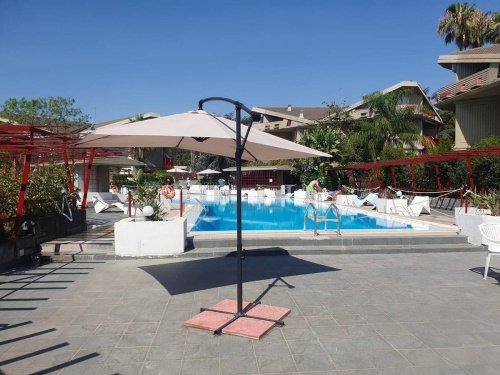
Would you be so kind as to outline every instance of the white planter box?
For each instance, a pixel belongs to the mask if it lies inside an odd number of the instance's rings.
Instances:
[[[184,252],[185,248],[187,229],[187,222],[185,217],[181,218],[175,218],[168,221],[136,221],[132,218],[128,218],[115,223],[114,225],[115,241],[115,255],[136,257],[143,256],[170,256],[180,254]]]
[[[467,235],[468,237],[468,242],[475,245],[480,245],[484,242],[478,228],[480,224],[485,223],[500,223],[500,216],[493,216],[485,214],[477,214],[478,211],[482,213],[489,210],[479,210],[473,207],[469,207],[465,215],[465,207],[456,207],[455,210],[455,221],[456,225],[460,228],[460,234]]]

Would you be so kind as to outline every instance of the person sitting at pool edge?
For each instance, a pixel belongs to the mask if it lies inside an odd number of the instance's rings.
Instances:
[[[321,188],[318,180],[312,180],[306,188],[307,193],[308,192],[312,192],[314,191],[318,192],[321,192]]]

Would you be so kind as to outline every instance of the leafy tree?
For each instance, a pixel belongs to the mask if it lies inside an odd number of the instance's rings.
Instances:
[[[455,114],[451,111],[438,111],[443,121],[443,125],[440,127],[438,135],[438,142],[435,147],[431,151],[430,149],[431,153],[439,153],[452,151],[454,147],[455,141]]]
[[[39,98],[29,100],[25,98],[18,99],[14,98],[7,99],[1,107],[0,116],[6,118],[12,123],[16,124],[46,126],[53,131],[65,131],[72,130],[89,125],[90,121],[89,116],[85,115],[80,108],[74,108],[75,100],[71,98],[57,97],[49,97],[47,98]]]
[[[401,99],[408,93],[404,90],[400,90],[384,94],[377,92],[370,95],[366,98],[366,102],[370,110],[376,114],[374,118],[360,121],[359,130],[353,133],[350,137],[346,145],[346,151],[352,154],[360,154],[360,150],[363,150],[364,155],[368,155],[374,161],[380,158],[385,149],[396,147],[403,147],[413,149],[418,145],[424,143],[424,138],[418,134],[414,119],[414,111],[412,107],[408,106],[403,107],[400,105]]]
[[[438,27],[438,34],[444,38],[446,44],[455,43],[460,50],[464,50],[470,48],[474,48],[482,46],[486,43],[495,40],[498,36],[498,22],[495,27],[495,19],[489,12],[483,13],[481,10],[477,9],[475,5],[465,2],[451,4],[446,10],[444,16],[440,19]]]
[[[499,44],[500,42],[500,12],[497,12],[492,15],[492,21],[488,32],[486,37],[488,42],[495,44]]]
[[[342,158],[342,147],[345,142],[345,136],[342,131],[332,124],[319,123],[302,133],[298,143],[303,145],[332,155],[332,158],[312,158],[296,160],[292,163],[295,171],[300,177],[302,184],[307,185],[311,180],[318,179],[323,186],[331,186],[328,176],[324,168],[338,165]]]

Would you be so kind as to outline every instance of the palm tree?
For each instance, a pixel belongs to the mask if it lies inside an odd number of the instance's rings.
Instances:
[[[496,12],[490,17],[492,18],[487,37],[487,41],[494,44],[499,44],[500,42],[500,12]]]
[[[479,47],[488,42],[488,34],[491,33],[490,29],[493,18],[488,12],[484,13],[473,5],[466,3],[455,3],[450,5],[447,9],[443,17],[440,19],[438,27],[438,34],[444,38],[446,44],[455,43],[460,50]]]
[[[418,134],[414,119],[414,109],[410,106],[401,106],[401,101],[404,96],[408,95],[408,91],[400,90],[384,94],[377,92],[366,97],[366,102],[371,112],[375,114],[373,119],[363,121],[360,126],[360,130],[352,134],[347,144],[347,150],[354,154],[359,153],[359,150],[363,149],[368,153],[374,162],[380,157],[385,149],[394,148],[408,148],[415,149],[416,146],[423,143],[423,137]]]

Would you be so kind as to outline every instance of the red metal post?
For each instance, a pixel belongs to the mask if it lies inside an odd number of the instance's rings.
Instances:
[[[131,211],[132,213],[132,194],[130,190],[128,190],[128,217],[131,217],[132,216]]]
[[[413,191],[416,191],[416,179],[415,175],[414,166],[412,162],[410,165],[410,171],[412,178],[412,187]]]
[[[183,191],[181,187],[180,192],[180,217],[184,216],[183,215]]]
[[[397,182],[396,178],[395,171],[394,167],[391,167],[391,172],[393,184],[394,189],[395,188],[397,188]]]
[[[467,168],[469,181],[469,185],[471,190],[474,190],[474,183],[472,175],[472,172],[471,159],[469,158],[466,159],[467,163]]]
[[[435,167],[435,172],[437,180],[438,190],[441,191],[442,189],[442,185],[440,177],[440,173],[439,166],[436,162]]]
[[[67,147],[64,147],[63,150],[63,159],[65,164],[66,172],[68,187],[69,192],[72,193],[74,190],[74,184],[73,179],[69,166],[69,161],[67,151]]]
[[[467,215],[468,208],[469,198],[469,194],[466,194],[465,201],[465,212]]]
[[[93,147],[90,151],[90,153],[85,177],[84,186],[84,192],[82,202],[82,210],[86,210],[87,197],[90,181],[92,166],[93,161],[95,153],[95,149]]]
[[[460,195],[460,207],[464,206],[463,205],[463,202],[464,188],[462,187],[459,193]]]
[[[379,173],[380,171],[378,167],[376,167],[375,170],[375,180],[376,178],[375,184],[377,188],[378,186],[378,195],[380,196],[381,189],[380,188],[380,184]]]
[[[25,156],[23,171],[21,179],[20,192],[19,194],[15,220],[14,229],[12,234],[12,238],[15,239],[21,223],[21,218],[25,201],[26,191],[29,175],[31,163],[31,152],[28,152]]]

